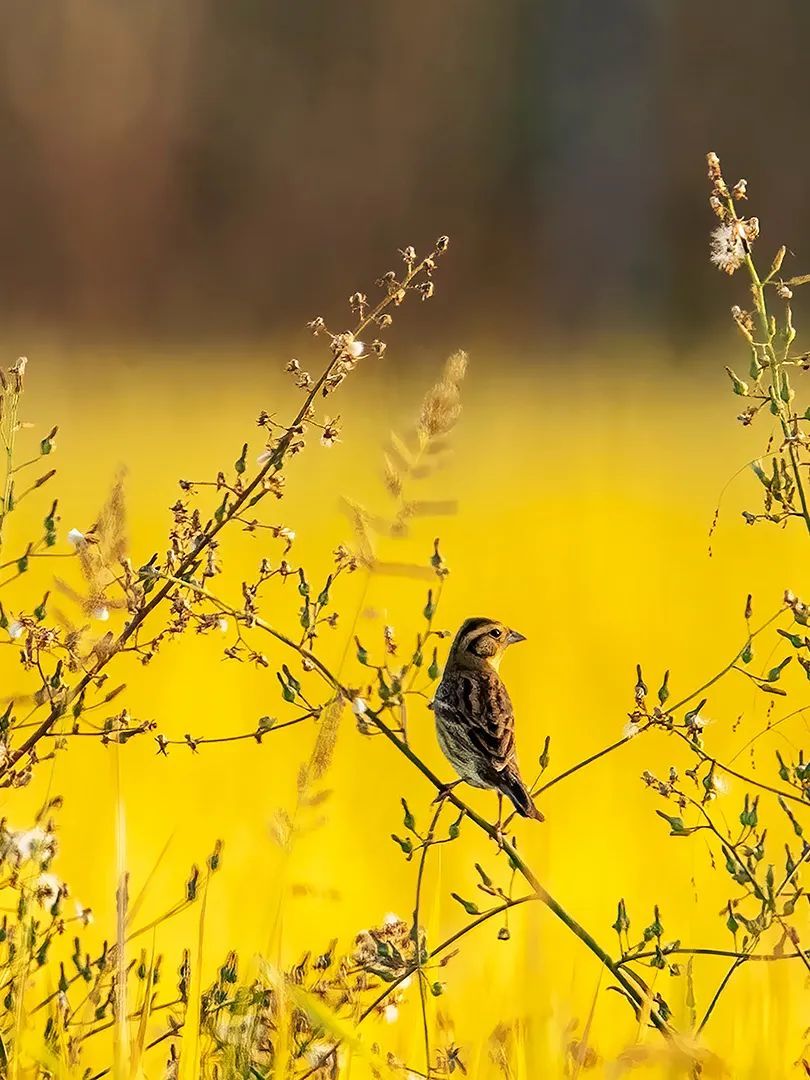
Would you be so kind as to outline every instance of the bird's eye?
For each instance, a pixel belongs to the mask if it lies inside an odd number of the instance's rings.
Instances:
[[[497,628],[490,629],[490,635],[494,638],[500,638],[501,634],[501,630]]]

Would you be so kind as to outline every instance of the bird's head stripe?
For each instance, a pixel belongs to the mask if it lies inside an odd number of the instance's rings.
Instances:
[[[480,617],[467,620],[459,632],[457,640],[460,651],[466,651],[470,648],[471,644],[486,632],[493,624],[492,619]]]

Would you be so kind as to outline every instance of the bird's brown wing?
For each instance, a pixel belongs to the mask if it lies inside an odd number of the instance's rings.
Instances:
[[[515,761],[514,735],[514,714],[509,696],[497,673],[457,672],[452,681],[453,708],[456,713],[456,722],[462,725],[466,735],[473,747],[492,770],[498,775]]]

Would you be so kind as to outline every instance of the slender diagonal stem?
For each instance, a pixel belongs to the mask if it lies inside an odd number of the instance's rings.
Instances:
[[[637,732],[632,735],[628,735],[621,738],[555,776],[534,791],[533,795],[538,796],[549,790],[557,784],[630,742],[632,738],[636,737],[654,725],[652,721],[640,726]]]
[[[458,796],[454,790],[447,793],[446,797],[503,850],[512,865],[531,886],[539,900],[563,923],[610,972],[636,1011],[644,1008],[645,996],[596,940],[546,889],[513,845],[509,844],[497,827],[482,817]],[[375,727],[422,775],[439,792],[446,792],[446,786],[415,752],[385,721],[379,711],[368,708],[364,714],[364,719]],[[261,618],[254,617],[251,624],[296,652],[323,675],[336,691],[347,700],[352,700],[352,693],[317,656]],[[173,577],[166,582],[182,585],[200,597],[205,597],[237,619],[240,613],[198,584]],[[653,1007],[650,1011],[650,1020],[666,1039],[672,1036],[671,1028]]]
[[[428,955],[429,960],[436,959],[469,933],[491,919],[525,903],[534,902],[538,899],[535,895],[528,895],[509,900],[483,913],[435,947]],[[386,983],[383,989],[359,1015],[356,1022],[356,1027],[370,1016],[400,985],[416,973],[418,967],[414,963],[390,982]],[[321,1069],[335,1053],[337,1045],[331,1049],[298,1080],[307,1080]]]
[[[633,739],[652,728],[660,726],[651,718],[639,725],[638,730],[631,735],[624,736],[548,780],[533,792],[534,796],[539,796],[557,784],[624,746]],[[723,668],[694,691],[682,698],[667,709],[669,715],[682,709],[719,681],[734,668],[740,657],[743,650],[741,648]],[[749,641],[754,640],[785,612],[786,608],[782,607],[750,634]],[[728,772],[733,771],[723,766]]]
[[[697,1029],[697,1034],[701,1034],[708,1022],[721,996],[732,977],[738,969],[748,958],[744,955],[740,955],[735,958],[718,986],[702,1019]]]
[[[740,959],[742,954],[736,951],[710,948],[684,948],[679,947],[662,949],[665,956],[677,955],[717,957],[722,958]],[[756,954],[751,953],[741,957],[746,960],[753,961],[774,962],[784,960],[800,959],[799,955],[786,953]],[[624,956],[617,964],[617,966],[624,966],[639,960],[658,957],[661,952],[647,951]]]
[[[413,931],[422,1020],[426,1067],[427,1076],[429,1080],[431,1075],[431,1054],[425,983],[426,979],[421,959],[422,949],[419,926],[420,922],[420,910],[425,869],[428,853],[433,841],[434,836],[443,807],[443,802],[440,802],[435,811],[421,850],[417,876]]]
[[[701,760],[746,783],[784,799],[800,804],[804,807],[808,807],[807,800],[788,791],[780,789],[737,771],[695,745],[683,732],[677,729],[673,729],[674,733],[686,742],[689,747]]]
[[[177,578],[182,579],[194,566],[202,553],[207,550],[221,531],[254,497],[261,498],[265,492],[264,482],[267,477],[281,468],[288,451],[302,424],[309,415],[315,401],[339,362],[340,356],[335,354],[308,392],[296,414],[266,461],[253,478],[236,497],[219,520],[210,522],[192,551],[183,557],[176,570]],[[72,702],[84,692],[154,611],[166,600],[176,587],[174,580],[166,580],[151,599],[138,609],[109,649],[81,679],[50,708],[45,718],[20,746],[10,752],[0,768],[0,786],[8,786],[10,775],[21,758],[28,754],[51,729]],[[386,308],[395,301],[395,294],[387,293],[378,304],[363,315],[352,332],[355,337],[371,325]],[[433,263],[438,253],[435,249],[424,259],[410,266],[403,284],[405,288],[429,265]]]

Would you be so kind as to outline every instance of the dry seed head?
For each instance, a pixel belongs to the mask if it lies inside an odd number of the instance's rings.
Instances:
[[[711,252],[710,257],[713,264],[729,275],[733,274],[743,263],[747,254],[746,241],[746,234],[743,229],[743,222],[731,221],[720,225],[711,232]]]
[[[445,377],[459,385],[466,375],[468,363],[468,357],[465,351],[458,351],[450,356],[447,362],[445,372]]]
[[[340,416],[333,419],[329,418],[325,419],[320,440],[321,444],[326,447],[332,447],[339,441],[340,427],[339,428]]]
[[[442,379],[432,387],[424,399],[417,426],[420,433],[429,438],[445,434],[453,428],[461,412],[460,385],[466,373],[467,355],[463,352],[457,352],[448,359]]]
[[[741,331],[749,341],[753,341],[754,327],[754,320],[751,312],[744,310],[737,305],[733,305],[731,309],[732,316]]]
[[[402,479],[400,474],[389,457],[385,454],[384,463],[384,479],[385,487],[392,496],[396,498],[402,493]]]
[[[719,199],[715,194],[711,194],[709,200],[709,205],[718,218],[724,220],[727,215],[727,211],[721,199]]]
[[[709,152],[707,156],[708,174],[709,178],[712,182],[715,194],[722,198],[726,199],[730,196],[728,190],[723,178],[719,159],[715,152]]]

